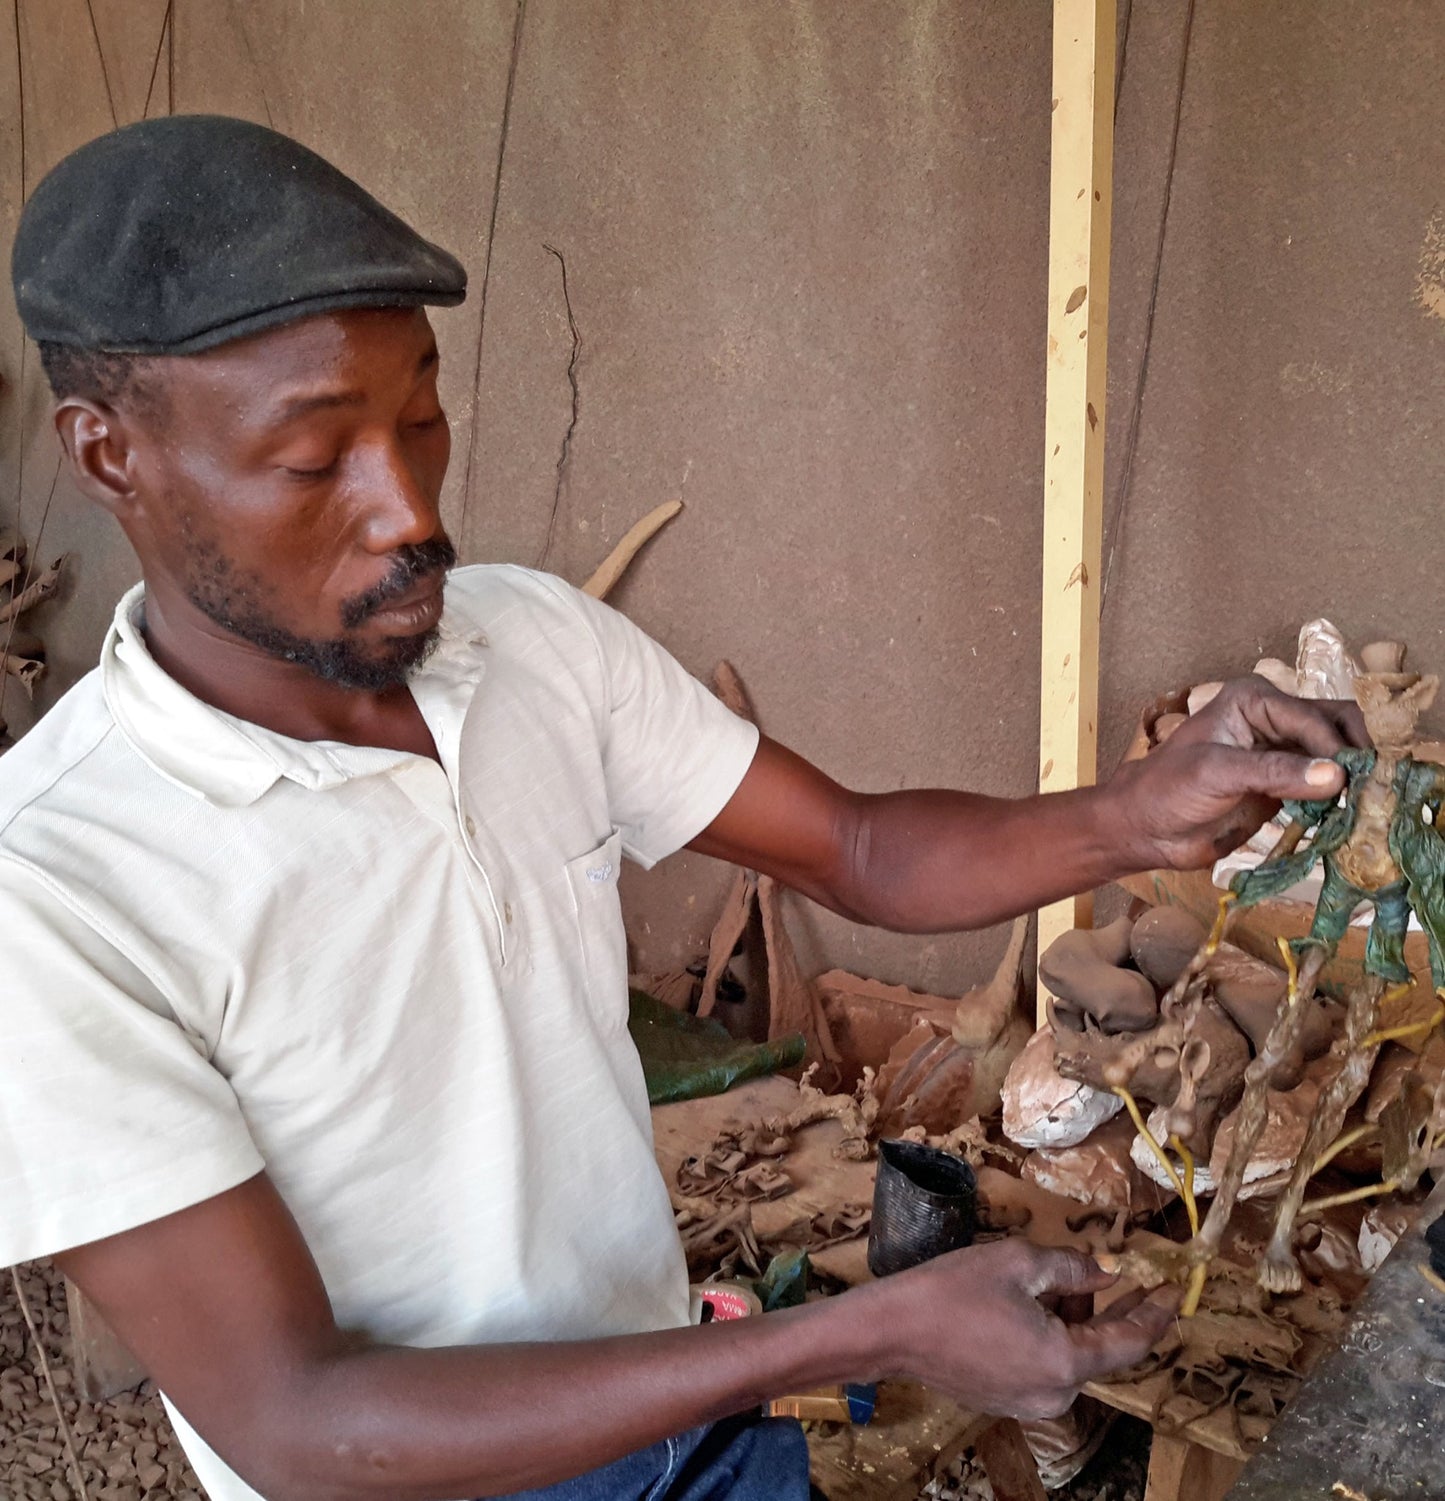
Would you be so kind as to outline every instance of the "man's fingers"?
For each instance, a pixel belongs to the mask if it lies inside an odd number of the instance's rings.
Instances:
[[[1373,746],[1362,712],[1357,703],[1344,700],[1316,700],[1318,708],[1332,719],[1343,739],[1353,748],[1368,749]]]
[[[1080,1384],[1131,1366],[1143,1358],[1175,1319],[1178,1300],[1178,1289],[1167,1290],[1172,1296],[1160,1297],[1161,1289],[1121,1313],[1113,1309],[1086,1324],[1067,1326],[1067,1336],[1074,1348],[1074,1375]]]
[[[1262,679],[1250,678],[1232,682],[1218,698],[1220,725],[1226,739],[1244,745],[1263,742],[1277,746],[1293,746],[1317,758],[1331,758],[1347,745],[1367,747],[1370,743],[1358,705],[1342,700],[1312,700],[1286,695]]]
[[[1366,747],[1370,744],[1359,705],[1344,700],[1305,700],[1277,692],[1265,701],[1253,701],[1245,711],[1254,727],[1274,743],[1292,743],[1316,756],[1332,757],[1348,744]]]
[[[1322,801],[1333,798],[1344,788],[1346,778],[1343,769],[1335,761],[1282,750],[1255,750],[1220,745],[1206,751],[1205,774],[1213,790],[1238,799],[1253,794],[1274,800]]]
[[[1109,1303],[1108,1307],[1100,1311],[1096,1316],[1098,1321],[1107,1321],[1124,1317],[1133,1311],[1148,1295],[1148,1290],[1138,1287],[1133,1287],[1123,1292]]]
[[[1023,1288],[1030,1296],[1086,1294],[1100,1291],[1114,1284],[1118,1275],[1106,1272],[1091,1258],[1074,1250],[1031,1248],[1033,1252],[1030,1265],[1021,1280]]]

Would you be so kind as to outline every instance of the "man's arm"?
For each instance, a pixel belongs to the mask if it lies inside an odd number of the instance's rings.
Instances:
[[[1126,763],[1105,785],[1078,791],[1008,800],[939,789],[867,795],[843,789],[797,755],[766,739],[733,798],[690,848],[766,872],[849,918],[901,931],[927,932],[983,927],[1142,869],[1202,867],[1237,846],[1274,814],[1282,800],[1328,798],[1339,791],[1345,774],[1330,758],[1347,745],[1368,744],[1362,719],[1355,705],[1290,698],[1256,677],[1232,684],[1144,760]]]
[[[264,1175],[188,1210],[57,1257],[205,1441],[269,1501],[422,1501],[501,1494],[563,1480],[690,1428],[789,1391],[836,1381],[900,1374],[915,1375],[976,1409],[1036,1417],[1063,1411],[1084,1381],[1140,1359],[1172,1316],[1167,1300],[1070,1327],[1044,1309],[1039,1297],[1091,1292],[1111,1281],[1084,1256],[1006,1242],[955,1253],[920,1268],[796,1310],[728,1323],[596,1341],[423,1349],[367,1345],[337,1329],[317,1268],[279,1195]]]

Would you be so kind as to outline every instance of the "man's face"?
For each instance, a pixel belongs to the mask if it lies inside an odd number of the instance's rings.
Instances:
[[[438,500],[450,453],[450,433],[436,391],[437,351],[422,310],[382,309],[319,315],[198,355],[156,361],[161,397],[135,449],[138,510],[128,526],[152,588],[162,576],[213,622],[272,655],[296,662],[342,686],[376,690],[401,682],[435,643],[444,577],[456,554],[440,523]]]

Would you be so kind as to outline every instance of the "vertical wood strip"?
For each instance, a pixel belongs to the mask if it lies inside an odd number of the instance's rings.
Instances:
[[[1048,793],[1091,784],[1096,778],[1099,628],[1115,58],[1116,0],[1054,0],[1052,120],[1040,714],[1040,790]],[[1049,906],[1040,912],[1039,953],[1064,930],[1091,922],[1092,900],[1086,895]],[[1045,996],[1039,988],[1039,1021],[1044,1019]]]
[[[1155,1431],[1153,1438],[1144,1501],[1223,1501],[1242,1470],[1245,1461],[1216,1453],[1188,1441]]]

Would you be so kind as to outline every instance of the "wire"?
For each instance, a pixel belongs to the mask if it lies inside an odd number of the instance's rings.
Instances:
[[[1115,560],[1123,531],[1141,423],[1141,417],[1156,315],[1182,118],[1182,113],[1196,0],[1188,0],[1165,184],[1146,318],[1144,341],[1138,377],[1130,409],[1118,495],[1113,510],[1109,552],[1104,566],[1100,592],[1100,612],[1105,608]],[[1127,20],[1125,39],[1127,48]]]
[[[484,245],[479,303],[479,321],[473,382],[473,396],[460,508],[460,534],[464,538],[471,493],[471,482],[477,439],[485,328],[490,274],[505,160],[527,0],[517,0],[509,65],[500,128],[487,233]]]

